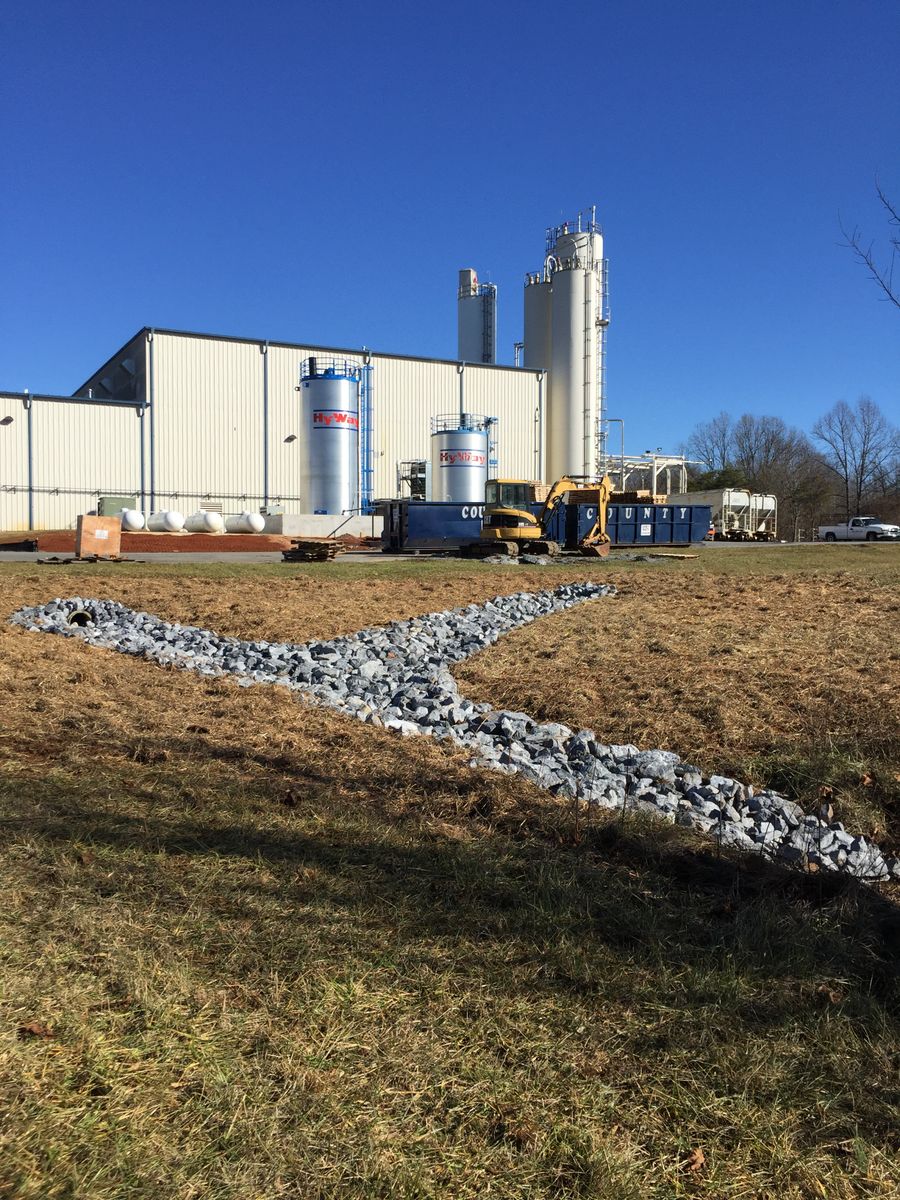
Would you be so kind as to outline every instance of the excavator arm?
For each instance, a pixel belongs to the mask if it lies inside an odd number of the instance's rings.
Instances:
[[[610,538],[607,532],[607,521],[609,500],[612,492],[612,482],[609,476],[605,475],[598,485],[597,494],[597,516],[593,526],[579,544],[579,550],[585,555],[604,557],[608,555],[610,547]]]

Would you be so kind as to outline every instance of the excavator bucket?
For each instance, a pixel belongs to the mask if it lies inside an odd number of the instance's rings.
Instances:
[[[610,541],[605,541],[592,544],[584,544],[579,547],[582,556],[604,558],[608,556],[610,552]]]

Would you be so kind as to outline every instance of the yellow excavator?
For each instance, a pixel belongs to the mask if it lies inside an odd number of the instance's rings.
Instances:
[[[557,480],[549,490],[540,513],[535,516],[528,506],[536,503],[538,484],[532,481],[497,479],[487,481],[485,493],[485,509],[479,545],[472,548],[480,557],[488,553],[515,556],[524,552],[553,555],[559,554],[562,548],[559,542],[548,537],[552,516],[570,493],[578,493],[579,500],[596,505],[596,518],[591,528],[572,546],[565,546],[588,556],[605,557],[609,553],[610,539],[607,533],[607,509],[613,486],[608,475],[597,483],[566,477]]]

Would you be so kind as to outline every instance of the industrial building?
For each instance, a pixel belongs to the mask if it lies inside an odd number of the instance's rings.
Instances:
[[[289,512],[314,512],[303,492],[302,464],[308,448],[299,390],[301,363],[315,358],[324,370],[331,361],[368,369],[368,461],[361,464],[361,502],[399,495],[402,464],[429,461],[432,419],[461,411],[475,411],[497,419],[491,427],[491,469],[529,477],[541,473],[538,415],[543,387],[538,372],[511,367],[389,355],[360,350],[291,344],[143,328],[68,398],[0,392],[0,529],[69,528],[78,514],[95,509],[101,496],[134,497],[140,510],[212,508],[225,513],[280,507]]]
[[[609,318],[602,235],[593,211],[548,231],[542,270],[526,276],[524,366],[497,365],[497,288],[480,282],[471,268],[460,272],[458,292],[458,360],[446,360],[144,327],[69,396],[0,392],[0,530],[70,528],[80,513],[134,506],[145,514],[167,509],[286,514],[370,512],[375,500],[407,495],[446,500],[481,498],[488,474],[550,481],[564,474],[590,475],[605,466],[605,338]]]

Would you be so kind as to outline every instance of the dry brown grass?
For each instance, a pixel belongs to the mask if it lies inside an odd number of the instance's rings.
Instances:
[[[634,575],[620,581],[621,595],[617,604],[576,609],[555,623],[552,643],[540,625],[518,630],[488,652],[462,665],[457,673],[469,695],[503,706],[594,730],[601,739],[671,749],[709,773],[731,774],[759,785],[773,785],[812,807],[827,787],[844,822],[900,846],[900,573],[887,558],[881,577],[841,570],[826,573],[725,576],[713,573]]]
[[[240,1200],[276,1197],[704,1197],[710,1200],[897,1195],[900,1185],[896,1121],[900,926],[892,906],[869,890],[839,888],[709,853],[692,838],[667,830],[573,822],[569,807],[512,778],[473,775],[462,756],[420,739],[402,740],[299,702],[276,688],[242,689],[0,625],[0,854],[5,892],[0,921],[0,1196],[17,1200]],[[323,637],[392,618],[560,579],[559,575],[406,564],[390,573],[167,570],[134,575],[2,569],[2,609],[59,595],[101,593],[160,614],[242,636]],[[504,641],[478,661],[482,672],[515,640],[541,633],[575,663],[577,644],[603,654],[599,626],[628,631],[618,612],[651,594],[670,613],[679,587],[706,595],[705,571],[614,565],[624,598],[545,621]],[[534,660],[545,683],[534,700],[564,717],[553,657]]]

